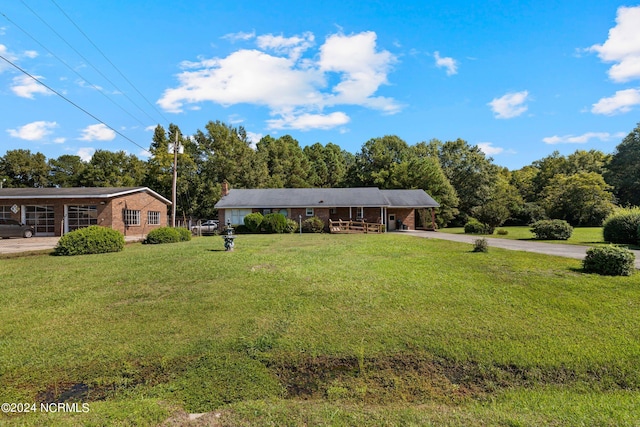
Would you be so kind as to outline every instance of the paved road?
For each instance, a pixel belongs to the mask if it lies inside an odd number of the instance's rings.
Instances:
[[[31,238],[18,238],[0,239],[0,254],[7,254],[25,252],[49,250],[53,249],[56,245],[60,237],[33,237]],[[133,235],[131,236],[126,236],[124,241],[129,242],[141,241],[145,236]]]
[[[493,238],[486,238],[489,246],[512,250],[531,252],[578,259],[584,259],[586,252],[591,246],[584,246],[564,244],[557,244],[529,241],[505,239]],[[472,244],[477,239],[483,236],[453,234],[440,232],[418,231],[407,231],[405,232],[418,237],[430,238],[453,241]],[[635,265],[637,269],[640,269],[640,251],[636,250],[632,250],[636,257]]]

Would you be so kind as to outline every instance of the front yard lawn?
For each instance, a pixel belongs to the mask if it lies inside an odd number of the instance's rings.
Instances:
[[[123,252],[72,257],[34,256],[0,261],[0,402],[88,402],[89,413],[0,413],[0,425],[181,425],[188,412],[205,412],[212,425],[416,425],[483,426],[487,425],[634,426],[640,423],[640,273],[629,277],[605,277],[580,273],[580,261],[494,248],[488,253],[471,253],[470,245],[393,233],[382,235],[239,235],[234,252],[224,252],[222,238],[200,238],[170,245],[128,245]]]

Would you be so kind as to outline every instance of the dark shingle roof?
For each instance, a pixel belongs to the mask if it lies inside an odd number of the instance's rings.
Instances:
[[[0,189],[0,200],[7,199],[52,199],[75,198],[113,198],[139,192],[146,192],[164,202],[171,205],[170,201],[147,187],[71,187],[67,188],[4,188]]]
[[[380,190],[381,192],[389,202],[388,207],[409,207],[418,208],[439,207],[440,205],[430,196],[425,191],[418,189],[414,190]]]
[[[437,203],[422,190],[379,190],[376,186],[366,188],[310,188],[256,189],[233,189],[214,206],[219,209],[238,208],[293,208],[316,207],[380,207],[384,206],[403,207],[439,207]]]

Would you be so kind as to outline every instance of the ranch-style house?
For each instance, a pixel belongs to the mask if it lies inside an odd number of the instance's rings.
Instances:
[[[384,225],[380,229],[392,231],[398,229],[413,230],[417,228],[435,229],[435,208],[441,206],[423,190],[382,190],[376,187],[356,188],[290,188],[268,189],[231,189],[223,182],[222,197],[215,206],[218,210],[218,216],[221,224],[226,224],[228,220],[234,225],[243,224],[245,216],[253,212],[259,212],[263,214],[278,212],[295,221],[303,220],[315,216],[323,220],[326,230],[334,231],[333,225],[342,221],[360,221],[366,223]],[[422,219],[418,221],[417,209],[422,211]]]

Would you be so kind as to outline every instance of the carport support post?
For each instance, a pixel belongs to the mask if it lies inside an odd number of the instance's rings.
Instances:
[[[302,223],[301,219],[302,217],[300,214],[299,217],[299,234],[302,235]]]

